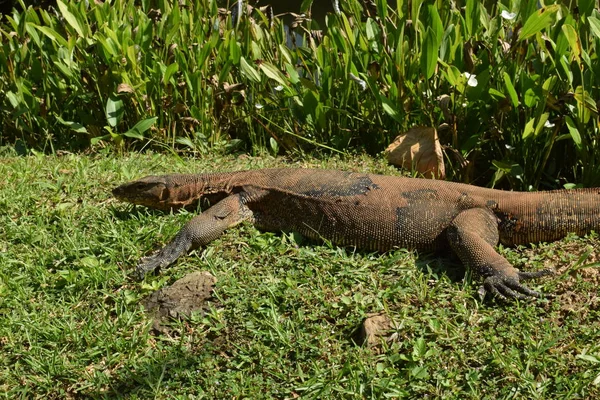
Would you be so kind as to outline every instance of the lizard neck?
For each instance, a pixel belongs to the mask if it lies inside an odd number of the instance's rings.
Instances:
[[[170,208],[195,208],[199,205],[204,208],[217,202],[234,192],[235,188],[234,178],[241,173],[230,172],[226,173],[186,174],[170,175],[167,186],[169,193],[168,199],[164,204]]]

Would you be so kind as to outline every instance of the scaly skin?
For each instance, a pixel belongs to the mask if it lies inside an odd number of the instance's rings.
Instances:
[[[327,239],[336,244],[354,246],[362,249],[384,251],[396,248],[424,250],[452,249],[466,266],[483,277],[485,289],[500,298],[517,298],[540,297],[539,293],[524,286],[521,280],[548,275],[549,271],[526,273],[516,269],[494,249],[498,242],[508,246],[560,239],[571,232],[581,235],[600,229],[600,188],[538,192],[508,192],[449,182],[328,170],[292,169],[264,169],[229,173],[152,176],[116,187],[112,193],[120,200],[164,210],[195,206],[200,201],[209,201],[212,206],[186,224],[172,242],[153,255],[142,260],[136,270],[141,277],[159,267],[165,267],[193,248],[205,245],[216,238],[226,229],[246,220],[252,221],[259,229],[271,231],[295,231],[314,239]]]

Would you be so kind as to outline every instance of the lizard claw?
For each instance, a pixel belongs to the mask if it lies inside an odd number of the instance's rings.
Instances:
[[[535,272],[518,272],[517,277],[510,277],[499,275],[493,275],[485,278],[484,282],[478,291],[481,298],[485,297],[485,293],[490,293],[496,298],[502,301],[519,300],[529,300],[534,298],[549,297],[554,297],[549,295],[545,295],[537,291],[531,289],[520,283],[520,281],[550,275],[554,273],[549,270],[543,270]]]
[[[136,267],[132,275],[136,280],[141,281],[144,279],[146,274],[158,268],[163,267],[162,262],[160,255],[160,250],[154,254],[150,256],[142,258]]]
[[[545,269],[543,270],[532,272],[519,272],[519,278],[523,280],[525,280],[537,278],[545,276],[553,275],[556,273],[555,272],[549,269]]]

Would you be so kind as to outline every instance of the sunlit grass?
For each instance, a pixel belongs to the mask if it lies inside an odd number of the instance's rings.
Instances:
[[[262,232],[247,224],[231,230],[205,248],[179,260],[175,266],[138,283],[127,277],[139,258],[167,242],[192,215],[188,213],[160,213],[116,202],[109,192],[117,184],[149,174],[228,170],[280,166],[315,166],[396,174],[392,169],[367,157],[284,160],[267,157],[212,156],[201,159],[184,159],[160,154],[115,156],[5,157],[0,161],[0,324],[0,389],[6,398],[66,398],[97,397],[170,398],[190,396],[210,398],[348,398],[419,397],[475,399],[488,398],[598,398],[597,380],[600,373],[598,268],[576,269],[598,260],[598,238],[570,239],[525,250],[501,249],[514,264],[526,270],[557,267],[560,275],[530,283],[534,288],[558,295],[557,299],[505,305],[479,302],[477,295],[478,282],[463,281],[461,267],[443,255],[418,254],[401,250],[380,255],[300,240],[296,235]],[[203,316],[175,324],[174,334],[152,336],[151,323],[139,303],[144,296],[194,270],[209,270],[218,280],[214,294],[219,305]],[[372,312],[384,312],[397,322],[396,340],[375,351],[354,345],[351,338],[364,317]]]

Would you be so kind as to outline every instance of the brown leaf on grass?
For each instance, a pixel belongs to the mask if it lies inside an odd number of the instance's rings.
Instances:
[[[134,93],[134,88],[130,85],[126,83],[120,83],[117,88],[117,93]]]
[[[360,345],[365,345],[373,350],[377,352],[381,349],[382,342],[390,342],[398,340],[398,335],[395,331],[399,329],[399,325],[393,321],[390,317],[383,313],[372,313],[367,315],[367,317],[355,333],[353,338],[355,342]]]
[[[445,179],[445,168],[442,151],[436,129],[432,127],[413,127],[403,134],[396,137],[393,143],[389,145],[385,152],[387,159],[391,164],[411,170],[415,170],[428,178]]]

